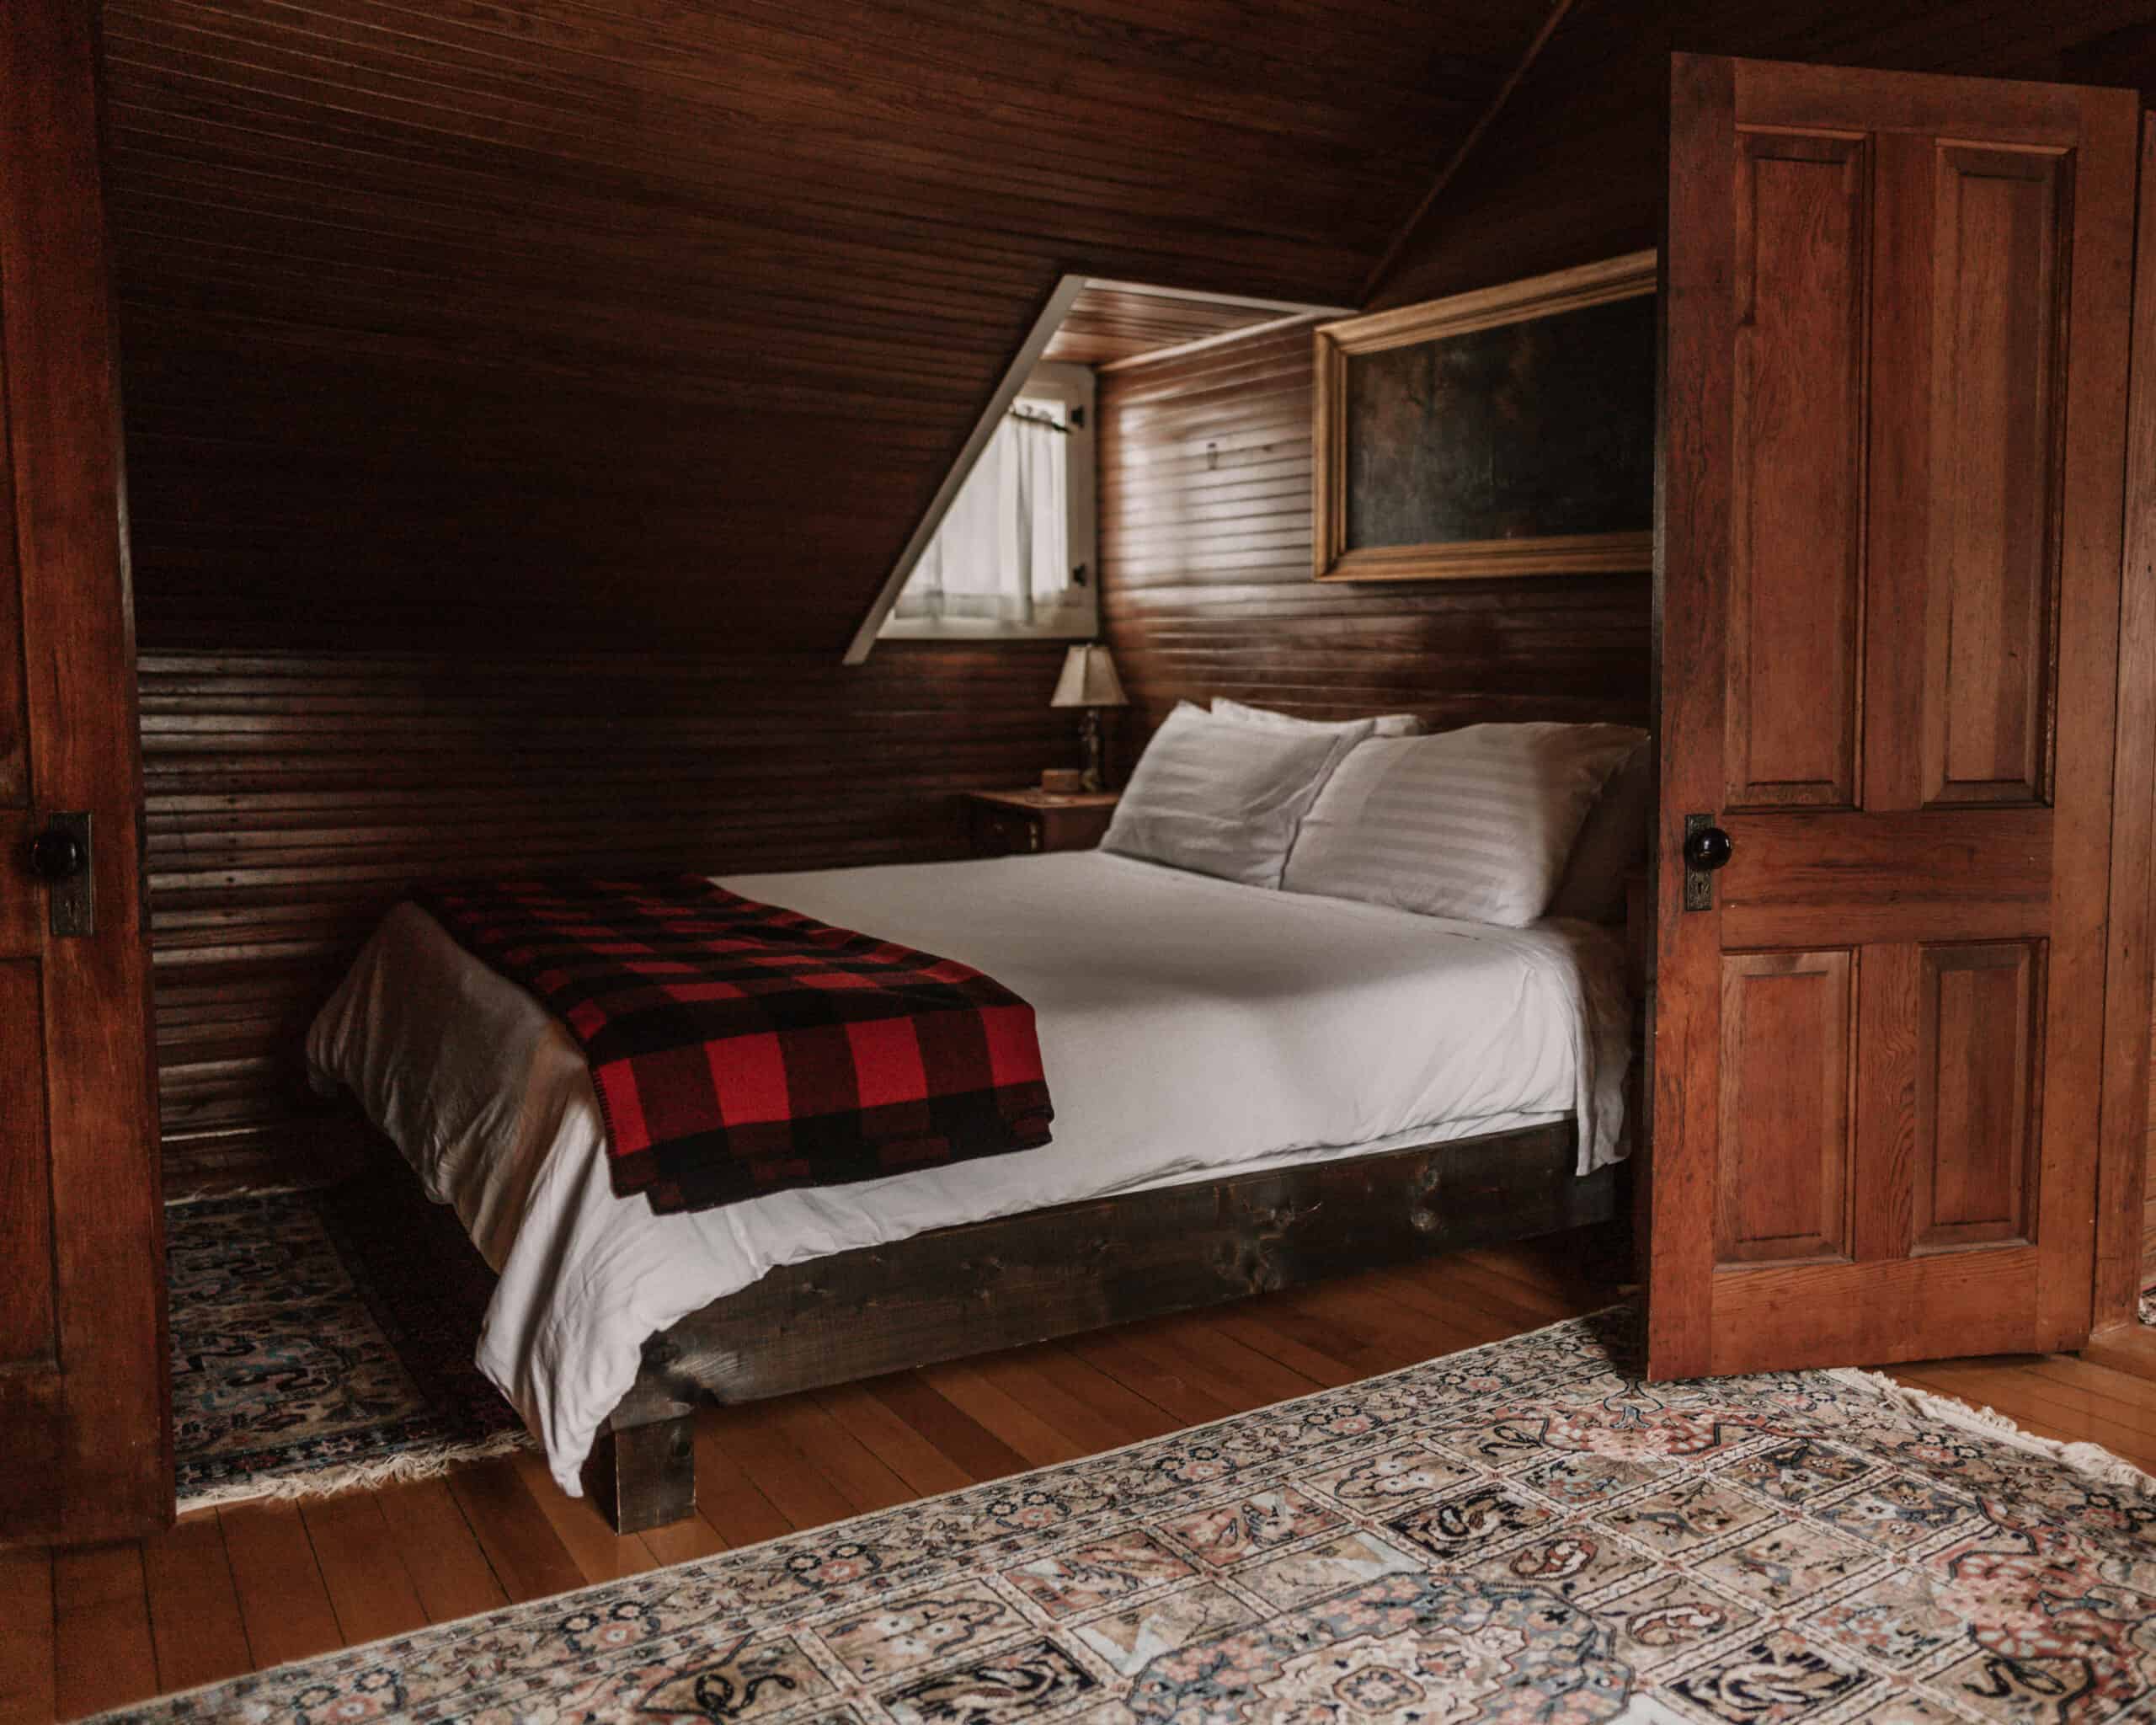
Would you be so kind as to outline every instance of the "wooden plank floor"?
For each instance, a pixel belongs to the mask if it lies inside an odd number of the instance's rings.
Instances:
[[[0,1551],[0,1719],[71,1719],[105,1707],[734,1546],[1023,1469],[1054,1463],[1516,1333],[1606,1304],[1616,1292],[1577,1241],[1563,1240],[1463,1253],[1202,1312],[702,1416],[697,1431],[700,1513],[691,1521],[639,1536],[616,1537],[585,1502],[564,1498],[529,1455],[478,1464],[439,1479],[305,1503],[255,1503],[195,1514],[153,1540],[69,1551]],[[1895,1374],[1906,1382],[1996,1408],[2039,1434],[2094,1440],[2156,1470],[2156,1382],[2067,1356],[1934,1363]]]

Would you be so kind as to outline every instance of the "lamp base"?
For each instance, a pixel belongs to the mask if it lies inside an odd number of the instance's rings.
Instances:
[[[1102,727],[1098,709],[1089,708],[1083,710],[1080,727],[1085,763],[1081,777],[1081,788],[1087,792],[1098,792],[1105,788]]]

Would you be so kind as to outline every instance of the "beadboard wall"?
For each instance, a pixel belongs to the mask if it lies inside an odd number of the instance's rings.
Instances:
[[[1224,695],[1319,718],[1406,709],[1442,724],[1500,718],[1612,719],[1645,724],[1649,707],[1649,578],[1646,574],[1502,582],[1317,584],[1311,574],[1311,332],[1303,324],[1103,373],[1099,395],[1104,627],[1134,699],[1124,757],[1178,700]]]
[[[1031,782],[1043,766],[1075,763],[1074,728],[1048,706],[1063,649],[1054,644],[989,649],[891,644],[854,670],[828,653],[686,658],[145,650],[140,663],[159,1071],[164,1132],[175,1156],[221,1135],[261,1135],[308,1112],[298,1054],[307,1024],[374,921],[409,881],[474,872],[621,865],[718,872],[936,859],[963,853],[959,791]]]

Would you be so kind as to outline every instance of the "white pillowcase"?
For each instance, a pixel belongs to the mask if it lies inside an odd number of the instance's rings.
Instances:
[[[1367,724],[1374,728],[1368,734],[1383,738],[1422,735],[1426,729],[1422,721],[1412,714],[1389,714],[1369,719],[1342,722],[1315,721],[1240,702],[1224,697],[1215,697],[1210,705],[1213,716],[1282,729],[1342,729],[1355,724]]]
[[[1175,708],[1149,743],[1120,798],[1102,849],[1253,885],[1277,888],[1300,822],[1340,760],[1371,734],[1368,722],[1335,728],[1281,729],[1216,718],[1186,703]]]
[[[1546,915],[1606,923],[1622,921],[1626,910],[1625,875],[1646,862],[1657,794],[1652,750],[1642,732],[1640,743],[1612,774],[1585,820]]]
[[[1587,814],[1608,777],[1641,740],[1641,732],[1622,725],[1481,724],[1422,738],[1371,740],[1358,745],[1329,779],[1302,824],[1282,881],[1288,890],[1372,902],[1426,914],[1518,927],[1544,916]]]

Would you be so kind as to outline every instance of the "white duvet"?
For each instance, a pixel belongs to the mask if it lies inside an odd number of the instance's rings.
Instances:
[[[499,1277],[476,1362],[520,1410],[567,1493],[606,1417],[633,1381],[646,1338],[782,1264],[1043,1206],[1259,1167],[1432,1142],[1578,1115],[1582,1172],[1617,1157],[1627,1038],[1619,943],[1609,932],[1566,921],[1512,930],[1242,885],[1098,852],[724,879],[743,895],[974,964],[1033,1004],[1056,1116],[1053,1143],[1033,1151],[836,1188],[787,1192],[698,1214],[663,1216],[610,1191],[601,1124],[585,1062],[568,1032],[530,996],[472,958],[415,906],[392,911],[311,1028],[307,1053],[318,1085],[346,1087],[413,1163],[433,1198],[452,1204]]]

